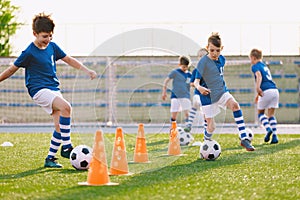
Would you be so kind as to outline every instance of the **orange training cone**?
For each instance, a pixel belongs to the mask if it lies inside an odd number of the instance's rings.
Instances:
[[[107,162],[106,158],[104,141],[102,133],[102,131],[98,130],[95,136],[95,140],[93,148],[93,156],[91,160],[89,169],[88,170],[88,175],[87,182],[82,182],[77,184],[82,185],[89,185],[93,186],[104,185],[118,185],[118,183],[111,183],[108,174]]]
[[[178,132],[177,129],[177,125],[175,121],[173,121],[172,124],[170,136],[168,150],[168,155],[181,155],[181,151],[180,142],[177,136]]]
[[[116,131],[114,147],[113,148],[111,163],[110,170],[110,175],[128,175],[133,173],[129,173],[128,169],[128,165],[126,153],[125,143],[122,129],[121,127],[117,127]]]
[[[148,157],[146,142],[146,140],[144,130],[144,126],[141,122],[141,124],[139,124],[137,137],[136,138],[136,142],[134,154],[134,162],[141,163],[145,163],[149,162]]]

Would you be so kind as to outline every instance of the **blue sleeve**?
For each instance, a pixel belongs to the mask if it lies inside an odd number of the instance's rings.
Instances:
[[[255,65],[253,65],[251,69],[254,74],[258,71],[259,71],[258,67],[255,63]]]
[[[220,61],[221,66],[224,66],[225,68],[225,64],[226,60],[224,56],[220,55],[219,59]]]
[[[25,51],[22,51],[21,55],[15,60],[14,65],[17,67],[24,67],[28,66],[28,65],[30,61],[31,55],[28,51],[24,50]]]
[[[52,44],[55,54],[55,61],[59,60],[60,59],[65,57],[66,55],[66,54],[56,43],[52,42],[51,44]]]
[[[204,63],[204,58],[206,57],[202,57],[198,63],[197,66],[196,70],[197,68],[197,73],[195,74],[198,74],[202,76],[202,75],[204,71],[205,64]],[[198,76],[197,79],[199,78]]]
[[[201,79],[202,78],[201,74],[197,71],[196,70],[195,79]]]
[[[190,83],[193,83],[196,77],[197,69],[195,68],[192,72]]]
[[[170,79],[174,79],[175,75],[175,70],[172,70],[168,75],[168,76]]]

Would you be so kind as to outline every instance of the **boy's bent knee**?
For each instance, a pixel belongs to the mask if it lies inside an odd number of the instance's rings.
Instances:
[[[233,112],[234,111],[240,110],[240,107],[238,102],[234,101],[230,104],[230,108]]]
[[[211,133],[214,132],[214,131],[216,127],[214,123],[210,123],[212,124],[208,124],[207,129],[207,131]]]

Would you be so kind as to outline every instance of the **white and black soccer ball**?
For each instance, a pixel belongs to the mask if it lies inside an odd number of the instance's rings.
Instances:
[[[70,162],[73,167],[78,170],[86,170],[89,168],[90,162],[92,158],[92,148],[86,145],[77,145],[72,151],[70,157]]]
[[[181,147],[182,146],[186,146],[190,144],[194,139],[192,135],[188,132],[185,132],[183,128],[181,127],[177,127],[177,132],[178,132],[177,136],[180,142]]]
[[[213,140],[204,140],[200,147],[200,158],[203,159],[211,161],[215,160],[220,156],[221,152],[221,147],[219,143],[217,141]]]
[[[253,132],[250,128],[246,128],[245,130],[246,134],[246,138],[251,142],[252,141],[254,137],[254,133]]]

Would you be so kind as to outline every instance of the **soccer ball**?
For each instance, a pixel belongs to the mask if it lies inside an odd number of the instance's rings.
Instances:
[[[177,136],[180,142],[181,147],[182,146],[186,146],[190,144],[194,139],[192,135],[188,132],[185,132],[183,128],[179,127],[177,127],[177,132],[178,132]]]
[[[245,129],[246,133],[247,137],[246,135],[247,139],[249,139],[249,141],[252,141],[254,137],[254,134],[250,128],[247,128]]]
[[[83,145],[78,145],[80,146],[76,146],[72,151],[70,157],[70,162],[73,167],[78,170],[87,170],[89,167],[90,162],[92,158],[92,150],[89,146]]]
[[[204,141],[200,147],[200,158],[211,161],[211,160],[215,160],[220,156],[221,152],[221,147],[217,141],[213,140],[204,140]]]

